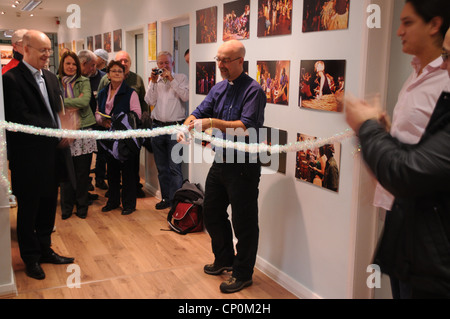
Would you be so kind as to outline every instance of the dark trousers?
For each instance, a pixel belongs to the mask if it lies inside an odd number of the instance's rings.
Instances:
[[[106,152],[100,143],[97,142],[97,149],[98,149],[96,158],[95,169],[95,180],[98,181],[104,181],[106,178]]]
[[[44,195],[40,195],[38,191],[23,193],[15,193],[18,205],[17,216],[17,234],[20,252],[21,257],[25,263],[37,262],[42,255],[47,255],[51,253],[51,235],[54,227],[58,192],[57,184],[55,182],[54,187],[54,192]]]
[[[62,216],[71,216],[74,206],[76,206],[78,215],[82,216],[86,216],[88,211],[89,201],[88,193],[90,184],[90,168],[92,160],[92,153],[86,154],[72,157],[75,172],[76,184],[76,189],[73,188],[72,184],[68,181],[61,183],[61,206]]]
[[[151,141],[155,162],[158,172],[158,178],[160,186],[162,198],[163,199],[169,202],[173,200],[174,193],[182,186],[183,179],[181,163],[175,163],[172,157],[172,149],[178,144],[175,137],[173,140],[171,135],[163,135],[161,136],[153,137]],[[182,148],[179,154],[176,155],[182,156]],[[159,127],[155,123],[153,127]]]
[[[258,214],[258,206],[259,184],[261,173],[261,164],[224,163],[220,164],[214,162],[207,176],[205,188],[204,210],[205,225],[212,241],[212,249],[215,256],[215,264],[221,266],[233,266],[233,276],[240,280],[250,280],[252,276],[257,254],[259,237]],[[234,251],[233,238],[233,230],[238,241],[236,247],[236,256]],[[232,209],[231,224],[227,212],[229,204]]]
[[[136,171],[135,167],[136,163],[136,157],[130,155],[130,158],[123,162],[121,162],[109,155],[107,157],[107,172],[109,191],[108,204],[111,206],[119,206],[121,200],[122,198],[122,205],[123,209],[136,209],[136,193],[137,189],[136,176]],[[120,194],[122,189],[122,197]],[[122,182],[122,188],[121,185],[121,180]]]

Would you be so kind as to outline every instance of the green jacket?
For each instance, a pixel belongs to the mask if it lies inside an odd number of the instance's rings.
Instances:
[[[80,98],[65,98],[64,101],[65,107],[77,108],[79,110],[80,122],[80,128],[85,128],[96,124],[95,118],[90,107],[91,91],[90,80],[83,76],[79,76],[81,77],[77,78],[73,87],[73,91],[75,96],[79,96],[83,92],[83,96]],[[59,74],[57,78],[61,81]]]

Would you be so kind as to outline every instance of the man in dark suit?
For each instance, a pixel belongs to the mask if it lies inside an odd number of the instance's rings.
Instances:
[[[15,132],[7,132],[8,155],[12,189],[17,199],[18,206],[17,217],[17,232],[20,254],[26,266],[27,275],[36,279],[45,279],[45,274],[40,264],[44,263],[63,264],[72,263],[75,259],[60,256],[51,249],[51,234],[54,226],[59,182],[64,171],[68,177],[67,169],[64,165],[64,156],[67,155],[69,140]],[[52,53],[50,39],[42,32],[31,30],[23,36],[24,57],[17,67],[6,73],[3,77],[5,116],[7,121],[44,128],[66,128],[64,118],[57,115],[63,106],[60,87],[55,75],[43,68]]]

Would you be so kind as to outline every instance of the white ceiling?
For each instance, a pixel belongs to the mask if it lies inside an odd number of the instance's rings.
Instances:
[[[21,2],[17,6],[17,8],[13,8],[11,4],[14,4],[15,0],[0,0],[0,12],[4,11],[6,15],[11,16],[16,16],[17,13],[19,13],[23,16],[32,13],[37,17],[59,17],[66,14],[66,10],[69,4],[76,4],[80,5],[93,0],[42,0],[42,3],[35,8],[32,12],[25,12],[20,10],[30,1],[28,0],[18,0]],[[1,14],[0,17],[1,20]]]

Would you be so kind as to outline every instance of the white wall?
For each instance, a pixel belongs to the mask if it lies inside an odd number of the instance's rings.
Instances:
[[[354,140],[347,140],[342,144],[340,175],[340,190],[337,194],[297,180],[294,175],[295,165],[295,153],[288,154],[286,174],[263,175],[260,186],[260,241],[258,257],[258,267],[286,286],[295,293],[310,298],[354,298],[354,273],[364,274],[366,267],[355,269],[357,212],[367,206],[356,205],[364,194],[359,189],[371,181],[360,182],[359,160],[354,154]],[[337,31],[302,33],[303,0],[294,0],[292,35],[257,38],[257,0],[251,0],[251,38],[242,42],[246,45],[249,64],[249,75],[256,77],[256,60],[291,60],[289,106],[267,104],[265,115],[265,125],[287,130],[289,142],[296,142],[297,132],[319,137],[329,137],[347,129],[343,114],[312,111],[298,108],[298,93],[300,61],[312,59],[343,59],[347,61],[346,80],[346,90],[361,96],[365,93],[367,36],[366,31],[366,8],[368,1],[351,1],[349,29]],[[191,76],[195,71],[195,61],[212,61],[221,42],[223,5],[229,0],[206,1],[202,0],[183,1],[179,0],[136,0],[126,2],[100,0],[82,5],[82,29],[69,30],[64,27],[64,18],[58,33],[60,43],[67,42],[122,28],[124,31],[146,26],[149,22],[158,21],[158,34],[161,35],[160,22],[186,15],[190,15]],[[218,5],[218,43],[196,45],[195,11]],[[190,165],[190,181],[204,183],[209,164]],[[190,99],[191,111],[205,98],[195,94],[195,77],[190,76],[191,90]],[[161,50],[161,39],[158,39],[158,50]],[[371,250],[371,246],[357,248]],[[148,64],[147,75],[152,65]],[[146,33],[143,41],[147,41]]]

